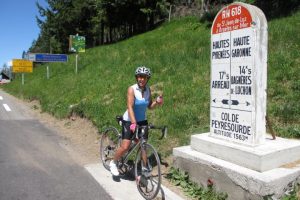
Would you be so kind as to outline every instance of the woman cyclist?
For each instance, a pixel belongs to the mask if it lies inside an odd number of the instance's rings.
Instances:
[[[132,135],[135,131],[137,125],[146,125],[148,124],[146,116],[146,112],[147,108],[151,109],[157,106],[163,104],[163,96],[157,96],[156,101],[152,101],[150,88],[147,84],[150,78],[151,78],[151,74],[150,69],[144,66],[141,66],[136,69],[135,74],[136,81],[137,83],[129,87],[127,91],[127,109],[123,116],[122,135],[122,141],[121,145],[116,152],[114,159],[110,163],[110,170],[113,176],[119,176],[119,172],[116,164],[119,159],[127,152],[129,148],[131,143]]]

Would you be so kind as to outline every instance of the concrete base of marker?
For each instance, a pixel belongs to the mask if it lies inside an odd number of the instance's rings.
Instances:
[[[291,140],[290,146],[285,139],[281,138],[274,140],[266,140],[266,145],[273,146],[273,150],[268,150],[267,154],[262,154],[261,150],[262,146],[254,147],[249,147],[248,152],[239,145],[232,144],[228,144],[224,148],[222,143],[223,141],[209,137],[208,133],[192,136],[191,146],[186,146],[175,148],[173,150],[174,162],[174,166],[183,170],[189,173],[191,180],[203,186],[207,186],[208,180],[212,181],[214,187],[217,191],[227,193],[230,199],[247,199],[251,200],[260,199],[264,197],[270,197],[273,199],[279,199],[285,194],[292,190],[295,184],[300,182],[300,162],[286,163],[287,157],[291,157],[292,160],[299,159],[300,151],[299,153],[300,141]],[[249,168],[248,166],[251,162],[256,163],[261,161],[265,163],[260,166],[268,166],[266,171],[265,169],[260,171]],[[224,151],[223,155],[227,154],[230,160],[236,159],[240,162],[244,159],[244,163],[238,163],[216,157],[218,151]],[[270,170],[270,164],[278,165],[282,161],[286,165],[282,166],[275,166]],[[194,146],[204,146],[195,150]],[[275,159],[281,161],[273,163]],[[241,153],[237,147],[242,148]],[[208,152],[202,151],[204,147]],[[239,158],[242,154],[244,156]],[[282,152],[285,153],[284,157]],[[209,155],[209,153],[214,155]]]
[[[261,172],[276,168],[289,163],[294,162],[300,159],[300,140],[289,139],[277,137],[276,140],[272,140],[271,136],[267,136],[264,144],[252,147],[253,146],[247,146],[240,144],[229,142],[209,136],[209,133],[205,133],[201,134],[196,134],[191,137],[191,147],[192,149],[233,163]]]

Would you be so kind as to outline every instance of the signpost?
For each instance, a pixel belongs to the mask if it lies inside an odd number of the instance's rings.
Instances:
[[[266,97],[267,47],[267,24],[265,18],[261,15],[261,11],[254,6],[250,8],[248,4],[238,3],[233,3],[221,10],[217,15],[213,23],[211,35],[211,97],[210,120],[210,135],[222,139],[249,145],[257,145],[263,143],[265,135]]]
[[[65,54],[36,54],[35,59],[36,59],[35,62],[67,62],[68,60],[68,56]]]
[[[15,73],[22,73],[22,85],[24,85],[24,73],[32,73],[33,71],[33,62],[31,61],[20,59],[13,59],[12,64],[12,72]]]
[[[72,52],[80,53],[85,52],[85,38],[84,36],[74,35],[70,35],[69,38],[69,51]]]
[[[12,72],[15,73],[32,73],[33,71],[33,62],[31,61],[20,59],[13,59],[12,64]]]
[[[67,62],[68,60],[68,55],[64,54],[56,54],[38,53],[29,53],[28,56],[28,60],[29,60],[33,62]],[[49,79],[49,68],[47,65],[47,79]]]
[[[83,36],[79,36],[78,34],[76,35],[70,35],[69,40],[69,50],[70,52],[74,52],[78,53],[85,52],[85,37]],[[76,54],[75,72],[77,75],[78,63],[78,54]]]

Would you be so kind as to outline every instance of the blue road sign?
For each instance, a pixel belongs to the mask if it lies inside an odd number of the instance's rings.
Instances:
[[[68,60],[68,56],[65,54],[35,54],[35,58],[34,62],[67,62]]]

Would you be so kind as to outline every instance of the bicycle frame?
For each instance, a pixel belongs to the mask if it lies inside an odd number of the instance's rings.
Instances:
[[[138,148],[139,145],[141,148],[140,142],[141,144],[140,140],[139,142],[134,144],[134,141],[132,141],[132,142],[131,146],[132,145],[128,151],[121,157],[122,162],[121,164],[123,165],[127,163],[131,154],[135,151],[134,150]]]
[[[145,133],[142,134],[140,139],[138,139],[139,130],[144,128],[147,127],[148,129],[148,126],[137,126],[135,134],[135,138],[139,140],[136,142],[133,140],[131,140],[131,144],[129,150],[121,157],[122,163],[121,163],[122,165],[127,164],[128,161],[130,156],[135,150],[136,149],[139,147],[142,149],[142,145],[147,142],[143,137]]]

